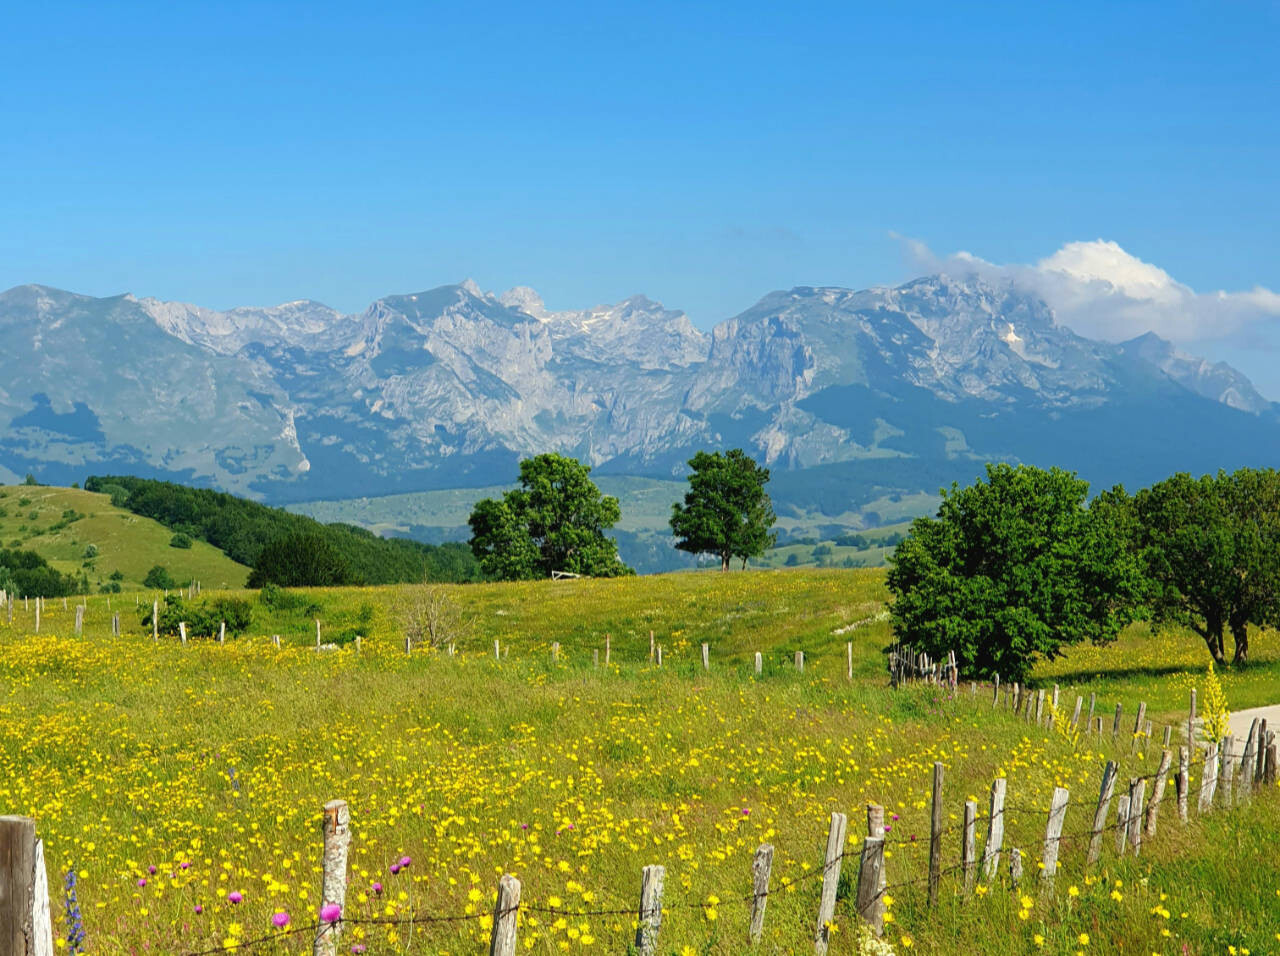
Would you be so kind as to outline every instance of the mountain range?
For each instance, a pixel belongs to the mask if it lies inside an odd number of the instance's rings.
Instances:
[[[553,311],[528,287],[491,295],[470,282],[380,299],[353,316],[312,301],[221,311],[130,295],[96,298],[31,284],[0,292],[0,479],[32,472],[41,480],[65,484],[91,473],[129,473],[207,485],[277,503],[511,482],[519,458],[551,449],[578,457],[604,474],[677,478],[696,449],[742,446],[773,469],[777,504],[847,515],[884,496],[928,492],[979,473],[985,460],[1067,466],[1099,485],[1149,483],[1172,472],[1280,464],[1280,410],[1231,367],[1182,354],[1154,334],[1117,344],[1084,338],[1058,323],[1044,302],[1012,285],[995,285],[973,276],[932,275],[890,288],[801,287],[770,293],[748,310],[703,332],[685,314],[640,296],[582,311]]]

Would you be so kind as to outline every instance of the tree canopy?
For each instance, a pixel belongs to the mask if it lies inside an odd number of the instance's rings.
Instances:
[[[724,453],[699,451],[690,461],[689,488],[682,503],[674,504],[670,523],[678,549],[694,553],[710,553],[720,557],[722,570],[727,570],[732,558],[747,559],[761,554],[776,542],[777,534],[769,531],[777,519],[765,488],[770,476],[769,470],[759,465],[741,449],[733,449]]]
[[[294,533],[273,540],[262,550],[248,580],[248,587],[257,589],[269,584],[285,587],[312,586],[339,586],[353,583],[352,571],[344,556],[325,538],[318,534]]]
[[[507,492],[499,499],[483,499],[476,504],[468,521],[472,534],[469,544],[486,577],[502,580],[543,579],[558,571],[594,577],[612,577],[634,573],[618,558],[616,543],[603,533],[620,519],[618,499],[603,495],[589,477],[590,468],[573,459],[549,452],[520,462],[519,487]]]
[[[1230,474],[1224,472],[1195,479],[1182,472],[1136,494],[1134,502],[1138,543],[1150,583],[1150,600],[1155,624],[1186,626],[1203,638],[1213,659],[1220,663],[1225,660],[1224,631],[1229,629],[1233,638],[1235,664],[1248,660],[1248,626],[1280,626],[1280,471],[1243,469]]]
[[[1112,641],[1138,611],[1144,587],[1140,563],[1128,543],[1123,522],[1128,507],[1123,488],[1108,492],[1086,507],[1088,483],[1063,470],[988,464],[985,479],[961,490],[955,485],[945,491],[936,517],[916,519],[891,558],[888,585],[895,598],[890,610],[896,637],[939,659],[953,650],[961,667],[974,674],[1022,681],[1038,658],[1058,657],[1065,646],[1088,639],[1097,645]]]

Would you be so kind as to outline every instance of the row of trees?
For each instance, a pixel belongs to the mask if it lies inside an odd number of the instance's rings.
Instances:
[[[519,485],[499,498],[479,500],[468,519],[472,534],[469,544],[485,576],[500,580],[542,579],[559,572],[595,577],[613,577],[635,573],[620,560],[615,542],[605,534],[622,516],[617,498],[604,495],[589,477],[591,468],[574,459],[549,452],[520,462]],[[709,553],[720,557],[722,571],[728,569],[732,559],[746,560],[761,553],[777,539],[770,529],[776,519],[765,487],[770,475],[739,448],[723,453],[698,452],[690,461],[689,489],[683,503],[673,505],[671,525],[678,549],[693,553]]]
[[[1225,662],[1224,634],[1230,630],[1236,664],[1248,660],[1248,626],[1280,626],[1280,471],[1247,469],[1196,478],[1180,473],[1132,496],[1119,486],[1088,500],[1088,483],[1063,470],[988,464],[985,481],[945,491],[936,517],[917,519],[890,559],[891,614],[896,636],[938,658],[952,650],[973,674],[1023,679],[1037,658],[1058,657],[1066,646],[1079,642],[1108,643],[1131,621],[1145,619],[1158,629],[1183,625],[1201,636],[1215,661]]]

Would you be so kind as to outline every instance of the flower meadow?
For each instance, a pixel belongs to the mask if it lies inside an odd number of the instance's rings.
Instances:
[[[525,586],[517,599],[494,587],[460,592],[482,621],[457,655],[404,649],[392,626],[396,590],[317,593],[331,618],[374,597],[380,619],[361,646],[318,652],[300,635],[277,650],[264,633],[227,642],[155,643],[136,628],[111,638],[99,612],[79,638],[56,612],[37,636],[19,620],[0,628],[0,812],[33,816],[46,845],[59,951],[80,953],[309,952],[316,923],[338,922],[342,952],[445,954],[486,952],[498,876],[512,872],[523,884],[519,947],[534,953],[625,952],[634,932],[642,866],[666,865],[662,953],[744,952],[753,850],[763,842],[776,847],[762,952],[803,952],[812,946],[828,817],[834,809],[849,813],[849,835],[831,952],[1208,953],[1280,951],[1280,867],[1271,853],[1242,864],[1244,850],[1274,840],[1277,794],[1179,825],[1170,797],[1157,839],[1136,859],[1106,850],[1100,865],[1086,871],[1081,840],[1065,841],[1054,895],[1040,893],[1034,877],[1052,788],[1071,788],[1067,834],[1088,825],[1104,761],[1120,760],[1122,780],[1153,770],[1158,748],[1055,732],[991,708],[989,698],[920,686],[892,693],[872,668],[887,635],[875,626],[831,632],[875,613],[857,577],[828,574],[682,575],[661,610],[643,611],[638,582],[581,590]],[[1006,847],[1022,847],[1029,877],[1014,891],[1004,874],[966,898],[955,875],[944,875],[940,906],[926,905],[931,773],[935,760],[946,766],[946,867],[957,863],[964,800],[978,802],[980,836],[991,779],[1010,781]],[[851,894],[868,801],[885,806],[888,923],[884,942],[870,943],[857,930]],[[352,838],[346,907],[320,912],[321,806],[334,797],[349,802]],[[591,652],[607,630],[613,636],[610,666],[593,667]],[[663,669],[646,660],[650,628],[668,651]],[[797,643],[812,648],[803,675],[786,665]],[[742,660],[754,645],[769,657],[762,677]],[[856,640],[855,681],[844,678],[846,639]],[[707,639],[716,651],[710,673],[702,671],[697,645]],[[798,620],[769,641],[769,618]],[[549,640],[565,642],[558,663],[550,662]],[[1200,663],[1170,681],[1203,677]],[[491,634],[509,649],[494,660]]]

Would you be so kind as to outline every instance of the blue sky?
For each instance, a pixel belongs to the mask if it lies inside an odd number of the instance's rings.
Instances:
[[[1280,287],[1280,7],[1275,3],[1161,4],[734,4],[61,4],[10,6],[0,45],[0,288],[34,281],[101,295],[125,291],[222,307],[311,297],[351,311],[376,298],[474,277],[486,289],[532,284],[553,308],[581,307],[643,291],[709,326],[777,288],[810,283],[864,286],[905,280],[921,268],[894,234],[915,238],[942,257],[963,250],[995,264],[1035,264],[1071,241],[1109,240],[1198,293]]]

